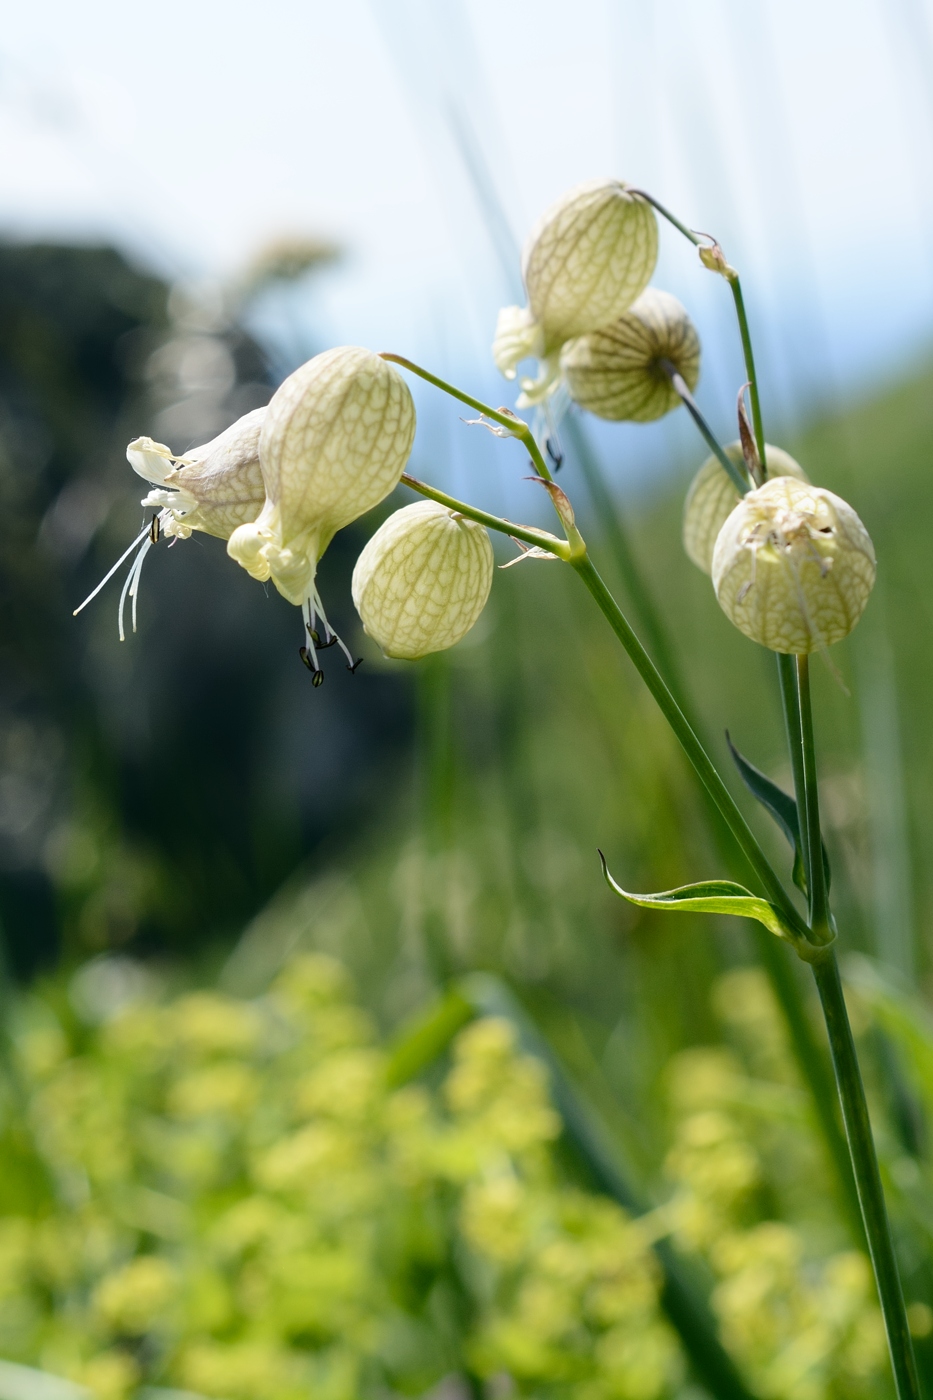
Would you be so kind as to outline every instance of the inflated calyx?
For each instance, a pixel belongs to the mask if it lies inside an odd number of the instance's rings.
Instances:
[[[875,580],[876,564],[872,541],[855,511],[835,493],[783,475],[748,493],[729,515],[717,538],[712,560],[712,579],[718,601],[728,617],[745,635],[776,652],[803,655],[830,646],[847,636],[863,612]]]
[[[717,537],[726,520],[742,498],[717,458],[711,455],[700,467],[689,488],[685,499],[682,529],[683,544],[688,557],[707,574],[711,574],[713,553]],[[800,465],[782,449],[766,443],[765,458],[768,478],[787,476],[806,482],[808,478]],[[726,446],[725,451],[741,473],[746,471],[740,442],[734,442]]]
[[[488,599],[493,575],[493,553],[486,528],[433,501],[421,501],[393,513],[370,539],[357,561],[352,578],[352,597],[366,631],[388,656],[412,660],[453,646],[472,628]]]
[[[683,306],[672,294],[648,287],[628,310],[610,324],[566,343],[560,355],[560,368],[573,400],[603,420],[645,422],[656,420],[680,405],[681,399],[671,385],[670,371],[679,373],[691,391],[697,386],[700,368],[700,345],[698,335]]]
[[[272,397],[262,429],[259,450],[266,495],[262,510],[255,522],[239,527],[230,538],[227,551],[256,579],[270,579],[287,600],[301,607],[312,597],[317,563],[335,533],[384,499],[398,482],[409,456],[415,432],[415,411],[409,389],[395,369],[371,351],[356,347],[339,347],[316,356],[289,376]]]
[[[494,361],[505,376],[514,379],[519,361],[533,356],[543,362],[538,380],[523,379],[520,407],[542,400],[558,380],[560,347],[568,340],[606,326],[627,310],[646,287],[656,264],[658,239],[656,218],[652,206],[617,180],[597,180],[572,188],[545,213],[530,235],[523,250],[522,271],[527,297],[527,307],[510,306],[500,311],[493,348]]]

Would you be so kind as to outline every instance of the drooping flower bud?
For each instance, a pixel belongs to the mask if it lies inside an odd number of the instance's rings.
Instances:
[[[717,458],[711,455],[700,467],[689,488],[685,499],[682,530],[683,544],[688,557],[707,574],[711,574],[713,553],[717,537],[726,520],[742,498]],[[768,478],[787,476],[806,482],[808,478],[798,463],[782,449],[766,443],[766,462]],[[737,441],[726,446],[725,451],[741,473],[745,469],[741,443]]]
[[[582,407],[606,420],[644,422],[656,420],[680,405],[681,399],[673,388],[667,366],[681,375],[691,392],[696,388],[700,369],[700,346],[697,332],[680,302],[671,294],[648,287],[624,314],[607,326],[566,342],[560,357],[561,370],[572,398]]]
[[[422,501],[394,512],[371,538],[358,559],[352,578],[352,597],[366,631],[390,657],[414,659],[452,647],[473,627],[488,599],[493,575],[493,553],[486,528],[435,501]]]
[[[127,459],[138,474],[157,487],[141,502],[145,506],[156,506],[163,510],[162,534],[187,539],[195,529],[226,540],[238,526],[256,519],[264,505],[265,491],[259,459],[259,439],[267,408],[262,407],[244,416],[210,442],[177,458],[167,447],[146,437],[136,439],[127,447]]]
[[[785,476],[772,479],[745,496],[728,517],[717,539],[713,557],[712,576],[717,599],[730,620],[747,636],[778,653],[805,654],[831,646],[849,634],[863,612],[875,580],[876,564],[872,541],[856,513],[844,500],[827,490]]]
[[[287,600],[301,607],[313,598],[317,563],[335,533],[384,499],[398,482],[411,450],[415,428],[415,412],[409,389],[395,369],[372,351],[356,347],[340,347],[315,356],[285,380],[270,402],[260,438],[260,457],[267,499],[257,520],[238,529],[230,537],[228,552],[258,580],[270,579]]]
[[[508,378],[514,378],[519,361],[533,355],[544,362],[538,380],[523,380],[521,406],[540,401],[555,384],[560,348],[566,341],[609,324],[627,310],[648,284],[656,263],[658,238],[656,217],[649,203],[616,180],[598,180],[572,188],[544,214],[527,240],[523,251],[522,270],[528,301],[528,308],[508,307],[501,311],[492,352],[498,368]]]

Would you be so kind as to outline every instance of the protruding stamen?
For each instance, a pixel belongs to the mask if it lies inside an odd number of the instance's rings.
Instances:
[[[128,595],[132,600],[132,629],[135,634],[137,627],[137,597],[139,580],[143,562],[152,545],[151,537],[146,539],[127,576],[120,598],[118,609],[118,629],[121,642],[125,640],[124,619],[125,602]]]
[[[313,595],[313,599],[310,604],[312,611],[316,611],[324,624],[330,640],[325,645],[332,645],[335,641],[344,653],[351,671],[360,663],[354,663],[353,656],[343,641],[329,623],[319,596],[315,588]]]
[[[77,615],[96,597],[125,561],[142,543],[150,533],[152,527],[148,524],[134,542],[128,547],[99,583],[78,608],[74,609],[73,616]]]

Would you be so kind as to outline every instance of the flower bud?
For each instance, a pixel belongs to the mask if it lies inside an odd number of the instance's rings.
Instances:
[[[726,520],[742,498],[716,457],[711,455],[699,469],[690,486],[684,504],[682,539],[688,558],[707,574],[711,574],[713,553],[717,537]],[[788,476],[806,482],[808,478],[798,463],[782,449],[766,443],[766,461],[768,477]],[[741,443],[737,441],[726,446],[725,452],[741,472],[745,467]]]
[[[775,652],[803,655],[832,645],[847,636],[862,614],[875,579],[876,565],[873,544],[859,517],[844,500],[827,490],[784,476],[771,479],[761,487],[748,493],[729,515],[716,541],[711,572],[717,599],[728,617],[744,634]]]
[[[681,303],[673,295],[648,287],[622,316],[603,328],[566,342],[559,360],[571,397],[581,406],[601,418],[613,421],[650,422],[679,406],[681,399],[673,388],[664,361],[680,374],[691,391],[697,386],[700,366],[700,343],[695,329]]]
[[[398,482],[411,450],[415,428],[415,412],[409,389],[393,366],[372,352],[356,347],[341,347],[322,353],[303,365],[283,382],[269,404],[259,446],[267,499],[257,520],[234,531],[227,551],[258,580],[271,579],[283,597],[300,606],[312,597],[317,563],[335,533],[384,499]]]
[[[524,404],[539,401],[554,384],[558,372],[557,357],[561,346],[568,340],[607,325],[627,310],[648,284],[656,263],[658,238],[656,217],[649,203],[616,180],[600,180],[574,187],[546,212],[529,237],[523,250],[522,269],[529,307],[509,307],[501,311],[492,352],[497,366],[507,378],[514,378],[519,361],[533,355],[544,362],[538,381],[523,381]]]
[[[367,543],[356,564],[352,579],[352,597],[365,629],[389,656],[412,660],[453,646],[472,628],[488,599],[493,575],[493,552],[485,527],[434,501],[420,501],[392,514]]]
[[[138,438],[129,444],[126,455],[135,472],[157,487],[143,500],[142,505],[159,507],[163,511],[161,531],[169,536],[188,538],[195,529],[226,540],[238,526],[256,519],[263,507],[265,492],[259,459],[259,438],[267,408],[262,407],[244,416],[210,442],[176,458],[167,447],[148,438]]]

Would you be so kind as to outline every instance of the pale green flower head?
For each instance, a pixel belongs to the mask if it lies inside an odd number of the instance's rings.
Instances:
[[[688,557],[707,574],[711,574],[713,554],[717,537],[725,522],[742,498],[716,457],[712,454],[700,467],[689,488],[685,499],[682,529],[683,544]],[[768,478],[784,476],[807,482],[808,478],[800,465],[783,449],[766,443],[765,458]],[[745,469],[741,443],[737,441],[726,446],[725,452],[740,470]]]
[[[271,579],[285,599],[300,607],[313,597],[316,566],[334,534],[384,499],[397,484],[409,456],[415,433],[415,411],[410,392],[396,369],[371,351],[357,347],[338,347],[314,357],[286,379],[271,399],[260,438],[260,458],[267,497],[260,516],[232,534],[227,550],[255,579]]]
[[[747,636],[777,653],[805,654],[831,646],[849,634],[863,612],[875,580],[876,564],[872,541],[856,513],[844,500],[827,490],[786,476],[774,478],[745,496],[728,517],[717,539],[712,560],[712,579],[718,601],[728,617]]]
[[[565,343],[559,364],[572,399],[598,417],[612,421],[652,422],[681,405],[662,362],[667,362],[681,375],[691,392],[695,389],[700,373],[700,342],[694,326],[681,303],[671,294],[648,287],[625,313],[608,325]]]
[[[494,362],[507,379],[515,377],[519,361],[534,356],[543,362],[538,380],[523,380],[519,407],[541,401],[557,382],[560,347],[568,340],[610,324],[628,309],[649,283],[657,258],[658,235],[655,213],[644,199],[616,180],[597,180],[572,188],[544,214],[526,241],[521,268],[528,301],[527,308],[507,307],[500,314],[493,346]]]
[[[486,528],[433,501],[422,501],[397,511],[387,519],[361,552],[352,577],[352,597],[366,630],[389,656],[411,660],[452,647],[473,627],[488,599],[493,575],[493,553]]]
[[[259,459],[259,439],[267,408],[262,407],[244,416],[211,441],[178,457],[167,447],[147,437],[136,438],[127,448],[127,458],[136,473],[156,487],[142,502],[143,507],[156,506],[162,510],[161,533],[187,539],[195,529],[226,540],[238,526],[255,519],[263,508],[265,491]]]

